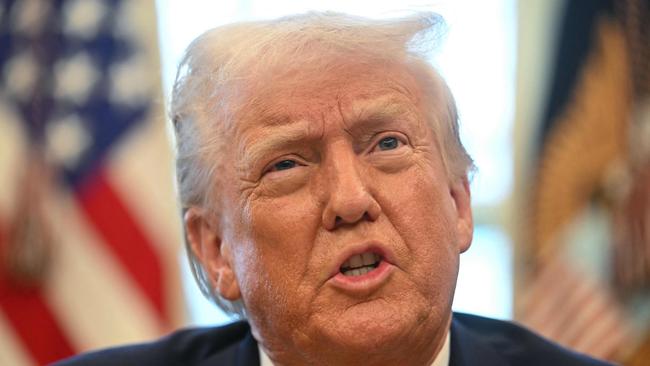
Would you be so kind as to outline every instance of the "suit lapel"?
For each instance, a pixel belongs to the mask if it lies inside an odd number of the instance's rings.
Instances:
[[[249,366],[259,366],[259,353],[257,344],[249,329],[242,340],[219,352],[201,361],[197,366]]]
[[[501,356],[488,344],[482,341],[474,334],[453,318],[452,322],[451,333],[450,366],[506,366],[510,364]]]
[[[250,332],[249,332],[244,339],[237,348],[237,352],[235,366],[259,366],[260,361],[258,344]]]

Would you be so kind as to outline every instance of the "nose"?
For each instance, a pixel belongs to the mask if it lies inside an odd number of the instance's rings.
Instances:
[[[332,156],[326,164],[325,171],[325,177],[328,195],[323,214],[323,227],[330,231],[346,225],[353,225],[359,222],[366,221],[372,222],[378,218],[381,212],[381,207],[369,190],[368,182],[370,178],[363,175],[363,171],[359,169],[360,162],[353,150],[348,153]]]

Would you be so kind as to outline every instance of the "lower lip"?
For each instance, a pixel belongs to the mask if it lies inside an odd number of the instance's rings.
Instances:
[[[394,266],[384,260],[382,260],[377,268],[365,274],[356,276],[347,276],[340,272],[339,272],[330,280],[333,285],[338,288],[349,291],[366,291],[373,290],[379,287],[387,280],[391,273]]]

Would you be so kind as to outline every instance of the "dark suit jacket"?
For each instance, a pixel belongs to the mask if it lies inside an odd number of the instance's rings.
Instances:
[[[57,363],[56,366],[74,366],[78,365],[101,366],[109,365],[210,366],[226,365],[241,366],[259,366],[259,357],[257,344],[250,331],[248,324],[243,321],[221,327],[180,330],[156,342],[115,348],[82,355]],[[515,324],[471,315],[455,313],[452,321],[451,332],[450,366],[525,366],[602,366],[607,364],[570,351],[550,342]]]

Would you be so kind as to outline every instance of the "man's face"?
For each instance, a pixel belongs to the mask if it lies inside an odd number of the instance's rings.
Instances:
[[[444,103],[424,99],[413,76],[404,67],[348,65],[337,72],[295,74],[293,79],[266,80],[244,97],[254,100],[233,128],[218,186],[223,206],[219,236],[225,265],[232,269],[256,336],[270,353],[280,358],[290,354],[308,359],[313,356],[339,363],[351,361],[355,355],[369,361],[374,355],[361,353],[373,349],[375,357],[386,346],[410,345],[407,349],[426,350],[445,336],[450,319],[450,310],[457,274],[459,253],[467,249],[471,240],[472,225],[466,179],[452,180],[447,177],[440,152],[423,111],[426,103]],[[442,110],[445,105],[433,105]]]

